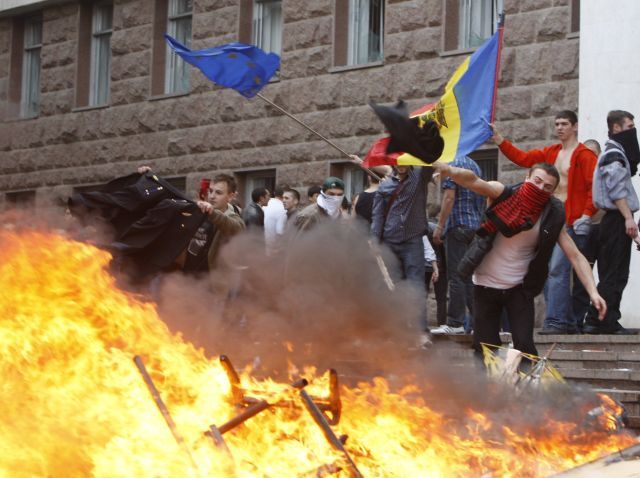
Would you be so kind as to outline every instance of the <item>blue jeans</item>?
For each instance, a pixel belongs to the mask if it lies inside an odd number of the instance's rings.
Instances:
[[[447,230],[445,237],[445,247],[446,255],[447,273],[449,284],[449,303],[447,317],[447,325],[454,327],[464,326],[466,321],[465,314],[467,308],[471,314],[470,325],[468,328],[473,328],[473,285],[471,279],[463,279],[458,271],[459,264],[473,239],[475,231],[471,228],[464,226],[456,226]]]
[[[573,313],[572,303],[571,280],[572,268],[571,264],[558,244],[556,244],[551,257],[549,265],[549,274],[544,289],[544,295],[546,307],[546,317],[544,323],[544,328],[549,328],[566,329],[566,331],[574,333],[578,330]],[[571,226],[565,226],[566,230],[575,243],[579,250],[583,251],[587,243],[588,235],[576,235]]]
[[[420,305],[418,312],[418,323],[421,331],[428,331],[426,300],[426,292],[424,284],[425,276],[424,243],[423,245],[422,236],[418,236],[401,243],[384,242],[393,252],[401,263],[402,279],[408,280],[415,286],[417,293],[421,295]]]

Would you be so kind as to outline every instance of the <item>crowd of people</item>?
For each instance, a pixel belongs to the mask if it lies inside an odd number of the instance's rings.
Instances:
[[[492,126],[492,139],[507,159],[527,170],[518,184],[510,185],[483,179],[479,165],[469,157],[460,157],[449,163],[437,161],[429,166],[379,166],[368,170],[368,186],[348,203],[343,180],[331,175],[320,185],[307,188],[306,206],[302,207],[300,190],[278,184],[273,191],[263,187],[252,190],[250,203],[241,209],[237,203],[237,186],[233,177],[222,173],[202,182],[196,208],[205,216],[177,261],[185,272],[216,272],[224,246],[246,229],[262,238],[266,256],[279,256],[288,242],[323,224],[357,220],[368,228],[368,245],[379,259],[383,248],[395,255],[399,267],[381,265],[381,271],[414,287],[422,297],[415,313],[422,345],[429,346],[433,335],[473,333],[474,348],[481,354],[481,344],[501,346],[500,330],[510,331],[515,349],[537,355],[534,339],[535,297],[544,291],[545,319],[540,334],[632,334],[620,324],[620,301],[628,280],[632,241],[639,243],[638,226],[632,216],[640,207],[631,179],[636,174],[640,156],[633,114],[625,111],[613,110],[607,116],[608,138],[602,151],[596,140],[578,142],[578,119],[575,113],[567,110],[558,112],[554,121],[558,144],[523,152]],[[427,189],[432,182],[442,189],[438,215],[427,215]],[[432,286],[435,290],[437,327],[429,327],[427,298]],[[597,265],[599,283],[594,282],[593,265]],[[363,161],[354,154],[351,161],[362,166]],[[150,168],[142,167],[138,173],[148,173]]]

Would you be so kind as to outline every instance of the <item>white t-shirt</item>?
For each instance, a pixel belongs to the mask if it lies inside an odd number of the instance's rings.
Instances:
[[[271,254],[277,251],[279,241],[284,232],[287,216],[283,203],[280,199],[274,198],[270,198],[268,204],[263,208],[264,214],[264,231],[267,254]]]
[[[475,270],[472,279],[474,284],[497,289],[509,289],[521,284],[528,271],[529,266],[535,255],[540,233],[540,221],[539,219],[531,230],[521,232],[509,238],[500,233],[496,235],[492,248]]]

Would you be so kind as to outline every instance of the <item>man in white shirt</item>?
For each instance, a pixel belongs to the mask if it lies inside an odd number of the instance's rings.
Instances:
[[[479,178],[471,171],[436,162],[433,168],[462,186],[489,198],[491,203],[485,214],[486,220],[479,228],[472,243],[460,264],[462,274],[473,274],[475,323],[473,344],[477,354],[482,354],[482,344],[500,346],[500,321],[503,310],[506,311],[511,330],[514,349],[537,356],[533,335],[535,313],[534,298],[541,292],[549,272],[549,260],[556,244],[561,248],[573,267],[599,314],[599,319],[603,320],[608,306],[598,292],[589,263],[580,252],[564,227],[565,221],[564,209],[561,201],[552,196],[559,182],[559,173],[555,167],[546,163],[539,163],[532,166],[523,183],[515,186],[506,186],[496,181],[485,181]]]
[[[272,197],[264,208],[264,229],[266,249],[266,253],[270,256],[274,255],[278,252],[281,239],[284,233],[287,219],[287,215],[283,201],[284,186],[277,186],[274,191],[274,197]]]

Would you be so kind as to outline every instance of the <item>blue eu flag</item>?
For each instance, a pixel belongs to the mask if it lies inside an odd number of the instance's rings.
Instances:
[[[205,76],[215,83],[222,86],[232,88],[248,98],[255,96],[268,82],[278,69],[280,64],[280,57],[273,53],[266,53],[262,50],[254,46],[236,42],[217,47],[191,51],[171,37],[165,33],[165,38],[172,49],[185,61],[201,70]]]

